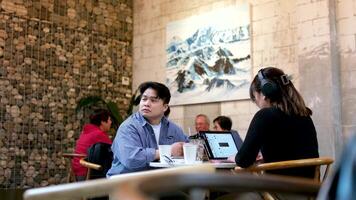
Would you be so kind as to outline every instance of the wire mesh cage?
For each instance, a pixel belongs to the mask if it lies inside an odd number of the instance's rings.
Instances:
[[[132,55],[131,51],[132,37],[132,1],[122,0],[113,1],[99,0],[86,1],[80,0],[22,0],[18,1],[2,0],[0,4],[0,112],[0,188],[20,188],[44,186],[64,182],[68,171],[62,153],[73,151],[76,140],[79,136],[85,114],[75,112],[76,104],[80,98],[90,95],[97,95],[114,102],[122,109],[127,107],[131,93],[131,84],[121,84],[122,78],[132,77]]]

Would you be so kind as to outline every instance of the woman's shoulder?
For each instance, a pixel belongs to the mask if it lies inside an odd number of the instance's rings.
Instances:
[[[279,109],[275,107],[269,107],[267,108],[263,108],[258,111],[255,115],[257,117],[266,118],[270,118],[274,116],[281,115],[284,113]]]

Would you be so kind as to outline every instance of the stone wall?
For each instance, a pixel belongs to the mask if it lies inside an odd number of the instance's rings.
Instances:
[[[293,75],[293,80],[308,105],[314,110],[313,118],[318,134],[321,155],[337,156],[343,144],[343,140],[356,131],[355,100],[355,74],[356,70],[355,37],[356,29],[355,24],[356,0],[217,0],[175,0],[171,1],[161,0],[154,1],[136,0],[134,4],[134,40],[133,44],[134,52],[133,87],[136,88],[142,81],[151,80],[165,81],[165,39],[166,27],[168,23],[208,12],[212,10],[246,2],[251,6],[252,55],[253,75],[257,73],[261,66],[275,66],[281,68],[287,73]],[[219,115],[229,115],[233,120],[233,128],[238,130],[244,138],[251,119],[258,108],[249,100],[240,100],[237,101],[179,106],[173,106],[170,118],[182,126],[187,133],[189,129],[194,130],[194,116],[199,113],[205,113],[212,119]]]
[[[69,0],[65,1],[57,0],[35,0],[31,1],[17,0],[1,0],[0,5],[0,147],[0,188],[31,187],[44,186],[63,182],[67,173],[64,159],[61,155],[62,152],[72,152],[75,142],[81,130],[83,113],[75,114],[75,108],[78,100],[89,95],[98,95],[107,100],[116,102],[121,110],[126,109],[131,96],[132,56],[131,46],[133,31],[133,13],[131,0]]]

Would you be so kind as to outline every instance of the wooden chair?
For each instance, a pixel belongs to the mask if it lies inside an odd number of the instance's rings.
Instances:
[[[71,162],[72,159],[76,157],[78,157],[82,158],[87,156],[85,154],[69,153],[64,153],[61,155],[65,158],[67,167],[68,174],[67,177],[67,181],[66,181],[67,183],[74,182],[76,181],[74,173],[72,169]]]
[[[86,177],[86,180],[89,180],[90,179],[91,171],[94,170],[101,170],[102,168],[102,166],[97,164],[86,161],[85,158],[81,158],[80,160],[80,164],[88,169]]]
[[[278,162],[264,163],[251,166],[247,168],[245,168],[235,167],[234,173],[235,172],[246,172],[246,171],[255,173],[259,174],[263,174],[266,172],[264,171],[273,170],[284,169],[293,168],[304,167],[315,166],[314,178],[313,179],[316,183],[320,183],[320,167],[324,165],[326,166],[324,174],[322,181],[324,181],[329,171],[329,166],[335,161],[331,158],[326,157],[322,157],[320,158],[313,158],[294,160],[282,161]],[[275,198],[270,194],[271,193],[266,192],[262,193],[264,199],[271,200]]]
[[[203,200],[207,191],[212,190],[217,191],[230,192],[234,195],[238,195],[247,192],[278,192],[290,194],[296,194],[308,197],[315,197],[317,194],[321,184],[312,180],[303,178],[294,178],[283,176],[271,175],[259,176],[255,176],[251,174],[241,173],[236,175],[224,173],[217,173],[213,174],[172,174],[164,176],[154,177],[141,180],[137,180],[129,182],[124,182],[117,186],[117,193],[114,197],[114,199],[127,200],[147,200],[158,197],[163,194],[168,194],[179,191],[188,191],[189,200]]]
[[[246,172],[246,171],[255,173],[260,174],[264,174],[265,172],[266,171],[270,170],[274,170],[303,167],[314,166],[315,166],[314,178],[313,179],[316,183],[320,183],[320,167],[324,165],[326,166],[326,168],[323,176],[322,181],[324,181],[328,173],[329,169],[329,167],[334,161],[333,159],[326,157],[321,157],[319,158],[312,158],[306,159],[292,160],[276,162],[266,163],[259,164],[251,166],[247,168],[243,168],[237,167],[235,168],[234,172]],[[271,193],[265,192],[263,193],[262,194],[264,199],[268,200],[272,200],[275,199]]]

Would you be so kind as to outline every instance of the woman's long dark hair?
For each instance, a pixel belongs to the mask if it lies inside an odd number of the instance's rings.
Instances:
[[[308,108],[307,108],[303,99],[290,80],[288,84],[283,84],[281,78],[285,73],[280,69],[272,67],[269,67],[262,69],[263,74],[265,78],[277,84],[279,88],[279,93],[278,97],[273,99],[269,98],[271,105],[277,107],[285,113],[289,115],[308,116],[312,115],[312,111]],[[250,87],[250,97],[254,102],[255,98],[253,92],[262,93],[261,86],[261,81],[257,74],[253,80]]]

